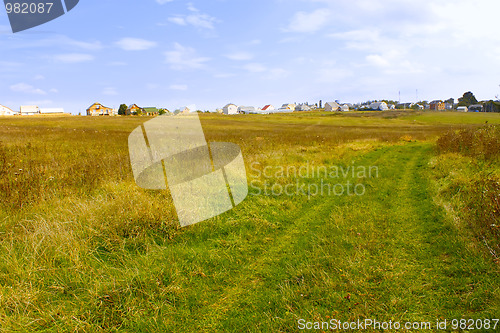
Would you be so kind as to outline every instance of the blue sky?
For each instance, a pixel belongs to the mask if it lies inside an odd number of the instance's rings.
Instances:
[[[261,107],[267,104],[279,105],[290,102],[313,102],[332,100],[351,102],[380,99],[397,99],[400,90],[402,101],[412,102],[417,98],[427,100],[457,98],[467,91],[472,90],[478,99],[493,99],[500,94],[500,36],[498,24],[500,2],[493,0],[419,0],[206,0],[202,1],[162,0],[80,0],[79,5],[66,15],[44,25],[16,34],[11,33],[5,9],[0,11],[0,103],[18,111],[20,105],[36,104],[42,107],[62,107],[76,115],[96,101],[116,108],[122,103],[166,107],[172,110],[187,105],[204,110],[211,110],[229,103]]]

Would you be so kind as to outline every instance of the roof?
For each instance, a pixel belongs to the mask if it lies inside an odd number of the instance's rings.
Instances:
[[[235,104],[231,103],[230,103],[225,106],[223,107],[225,108],[229,108],[227,107],[233,106],[237,107]]]
[[[159,113],[159,109],[155,107],[145,107],[142,109],[146,112],[151,113]]]
[[[110,109],[110,108],[105,106],[100,103],[96,103],[98,102],[94,103],[87,109],[87,110],[93,107],[94,106],[99,105],[103,107],[104,108]]]
[[[432,104],[443,103],[443,101],[441,100],[435,100],[429,103]]]
[[[46,114],[63,113],[64,113],[64,109],[62,108],[41,108],[39,113]]]
[[[325,107],[328,105],[335,107],[337,107],[340,105],[336,102],[326,102],[325,105]]]
[[[262,110],[264,110],[264,111],[269,109],[270,107],[271,109],[271,105],[267,105],[263,107]]]
[[[0,109],[4,109],[12,111],[12,109],[10,109],[10,108],[0,104]]]

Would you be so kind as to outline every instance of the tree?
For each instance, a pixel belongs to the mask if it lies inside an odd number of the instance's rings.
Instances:
[[[126,111],[128,108],[126,104],[121,104],[119,108],[118,113],[120,115],[126,115]]]
[[[478,102],[473,93],[469,91],[469,92],[464,93],[463,97],[459,98],[458,101],[459,101],[458,106],[467,106],[467,107],[471,105],[478,104]]]

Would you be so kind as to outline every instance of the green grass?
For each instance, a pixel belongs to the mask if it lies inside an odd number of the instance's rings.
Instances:
[[[314,321],[371,319],[433,322],[437,319],[468,318],[497,318],[500,311],[500,269],[481,242],[475,238],[467,224],[458,223],[435,183],[437,167],[443,176],[451,171],[435,156],[434,141],[445,131],[499,120],[499,115],[474,114],[464,123],[455,114],[379,113],[335,114],[313,113],[260,116],[231,116],[203,115],[201,119],[208,141],[227,141],[239,144],[244,154],[249,180],[256,179],[250,167],[254,163],[266,166],[378,166],[379,177],[360,179],[327,179],[334,182],[359,182],[366,186],[366,194],[362,196],[281,196],[251,195],[235,209],[211,220],[180,229],[169,193],[141,190],[134,184],[128,160],[127,137],[131,130],[149,118],[0,118],[0,165],[2,196],[0,215],[0,323],[1,331],[94,332],[297,332],[299,318]],[[285,185],[296,178],[271,178],[270,183]],[[314,177],[302,180],[308,184],[317,183],[320,179]]]

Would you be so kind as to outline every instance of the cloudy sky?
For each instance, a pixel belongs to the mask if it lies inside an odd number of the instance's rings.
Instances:
[[[457,98],[467,91],[472,90],[478,99],[493,99],[500,94],[500,28],[498,24],[500,1],[493,0],[280,0],[80,0],[80,4],[67,14],[47,24],[16,34],[12,34],[5,10],[0,9],[0,103],[16,110],[23,104],[36,104],[42,107],[62,107],[73,113],[83,112],[95,101],[117,108],[121,103],[165,107],[173,109],[188,105],[204,110],[221,107],[228,103],[261,107],[267,104],[279,105],[289,102],[314,102],[332,100],[351,102],[380,99],[393,99],[411,102],[418,98],[422,100]]]

